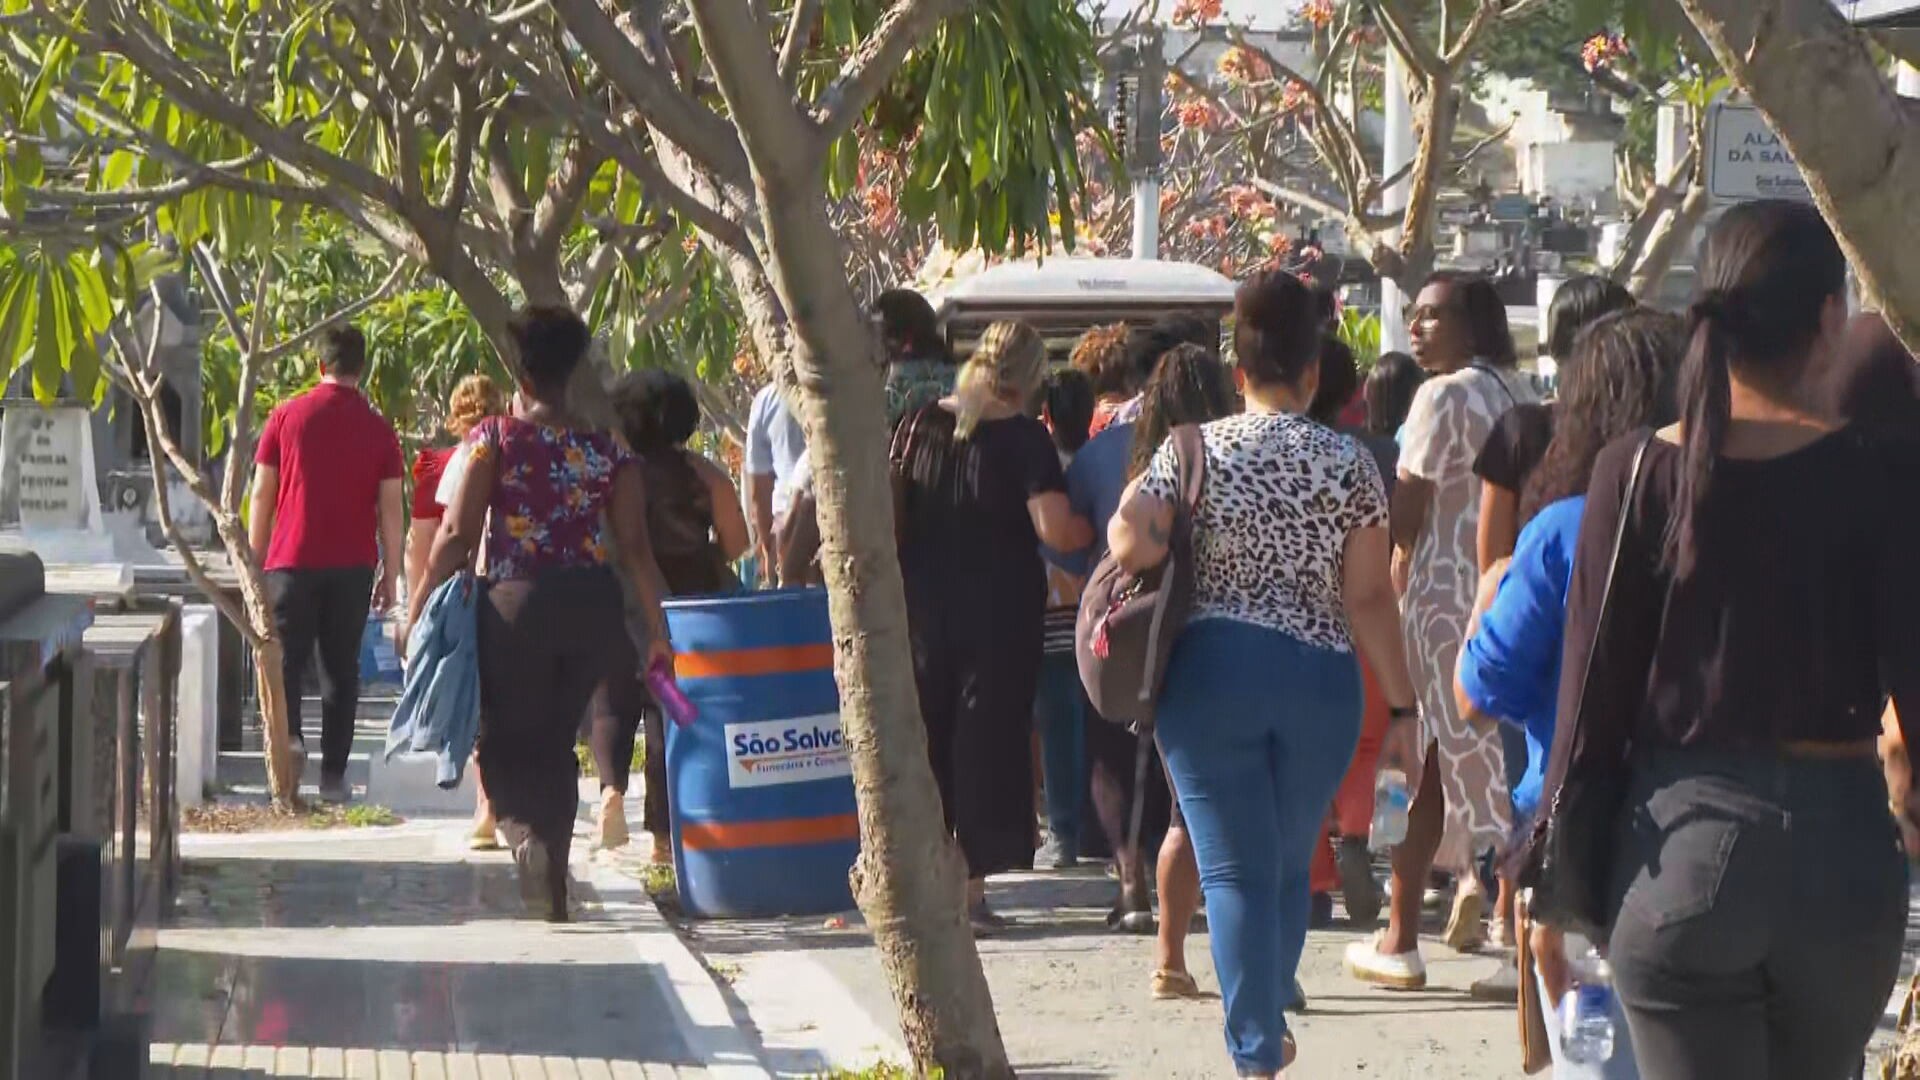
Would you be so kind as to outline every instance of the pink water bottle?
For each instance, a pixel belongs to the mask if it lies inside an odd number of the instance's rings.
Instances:
[[[662,657],[655,660],[645,676],[646,686],[665,713],[677,726],[685,727],[694,723],[698,717],[698,708],[678,686],[671,660]]]

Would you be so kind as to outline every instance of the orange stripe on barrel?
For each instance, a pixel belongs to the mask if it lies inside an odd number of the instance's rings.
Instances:
[[[859,835],[857,816],[849,814],[823,817],[728,823],[706,822],[683,822],[680,826],[681,847],[690,851],[709,851],[857,840]]]
[[[831,643],[818,643],[805,645],[764,647],[738,650],[683,653],[675,657],[675,675],[681,679],[758,676],[807,672],[831,668],[833,659]]]

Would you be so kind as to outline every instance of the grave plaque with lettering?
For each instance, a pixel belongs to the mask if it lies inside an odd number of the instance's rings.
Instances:
[[[103,530],[102,512],[93,455],[89,410],[79,406],[40,407],[34,404],[10,401],[0,414],[0,527],[31,533],[79,532],[96,534]]]

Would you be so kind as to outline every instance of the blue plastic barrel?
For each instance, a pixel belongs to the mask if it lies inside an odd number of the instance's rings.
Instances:
[[[666,755],[678,891],[684,910],[701,917],[756,917],[839,912],[853,907],[848,874],[858,852],[858,825],[848,752],[841,734],[826,595],[821,589],[794,589],[668,602],[664,607],[677,653],[676,672],[681,688],[699,710],[698,720],[684,728],[668,723]]]

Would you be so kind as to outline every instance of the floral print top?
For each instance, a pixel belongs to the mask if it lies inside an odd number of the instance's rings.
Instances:
[[[466,440],[472,462],[497,462],[486,545],[489,576],[495,580],[527,579],[551,569],[604,565],[608,560],[604,512],[610,500],[614,476],[620,468],[637,463],[609,434],[548,427],[509,417],[492,417],[473,428]]]

